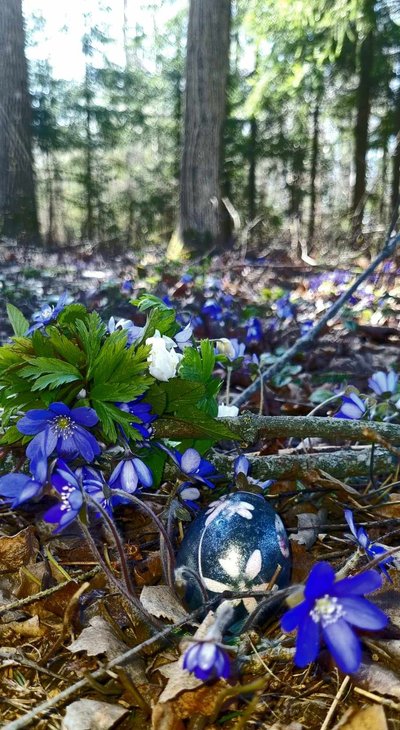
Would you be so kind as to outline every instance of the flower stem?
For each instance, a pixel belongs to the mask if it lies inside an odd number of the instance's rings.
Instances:
[[[123,498],[133,503],[145,512],[152,520],[160,532],[160,534],[167,549],[168,559],[163,566],[165,570],[165,579],[167,584],[175,594],[175,588],[173,574],[174,574],[175,558],[173,547],[167,531],[159,518],[151,508],[144,502],[134,495],[118,489],[113,489],[112,494]]]
[[[230,397],[230,391],[231,379],[232,369],[231,367],[227,367],[226,384],[226,388],[225,401],[227,406],[229,405]]]
[[[96,543],[87,526],[81,521],[79,521],[80,526],[83,533],[94,556],[104,572],[108,580],[128,602],[131,607],[133,605],[139,614],[154,627],[159,628],[160,624],[157,620],[146,611],[135,594],[129,593],[124,584],[117,579],[107,565],[97,547]],[[98,508],[98,504],[96,501],[96,505]]]

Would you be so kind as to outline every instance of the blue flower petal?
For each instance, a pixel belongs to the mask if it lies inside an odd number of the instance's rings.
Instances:
[[[360,595],[374,591],[381,587],[382,583],[382,578],[376,570],[368,570],[361,574],[340,580],[335,583],[331,594],[337,596]]]
[[[18,420],[17,425],[18,430],[25,435],[34,435],[38,433],[43,430],[46,426],[48,422],[49,418],[49,412],[46,410],[30,410],[27,415]]]
[[[181,458],[181,468],[184,473],[188,474],[192,474],[196,472],[200,465],[201,461],[201,457],[199,453],[193,448],[188,448],[184,453]]]
[[[31,479],[28,475],[17,473],[12,473],[2,476],[0,479],[0,496],[11,502],[13,508],[39,494],[42,488],[42,483]]]
[[[296,644],[296,651],[294,660],[296,665],[300,667],[304,667],[308,664],[316,659],[319,650],[320,636],[320,625],[312,619],[310,615],[307,615],[302,621],[299,626]]]
[[[311,602],[307,601],[304,601],[287,611],[281,619],[281,625],[282,629],[286,632],[291,632],[304,620],[306,616],[309,612],[312,606]]]
[[[133,461],[137,474],[142,485],[146,487],[151,487],[153,483],[153,476],[151,471],[147,465],[140,459],[135,457]]]
[[[91,408],[87,407],[79,407],[71,410],[71,417],[79,424],[86,427],[90,427],[96,425],[99,419],[95,410]]]
[[[348,624],[344,618],[342,618],[325,626],[322,630],[323,636],[326,644],[335,661],[340,669],[347,674],[356,673],[361,661],[361,645],[356,635]]]
[[[345,596],[341,598],[340,603],[343,607],[345,611],[345,620],[356,627],[368,630],[378,630],[384,628],[388,622],[388,618],[386,614],[365,598],[357,596]]]
[[[323,561],[314,565],[309,575],[304,591],[305,599],[314,600],[330,592],[334,581],[335,574],[333,569],[329,563]]]
[[[100,454],[101,450],[100,447],[95,438],[92,434],[86,431],[81,427],[81,426],[77,426],[74,430],[74,437],[77,448],[84,459],[88,462],[93,461],[96,456]]]
[[[68,406],[61,402],[52,402],[49,407],[49,411],[55,416],[70,416],[71,412]]]

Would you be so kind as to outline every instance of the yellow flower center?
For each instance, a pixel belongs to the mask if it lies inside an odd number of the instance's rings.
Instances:
[[[331,596],[329,594],[325,594],[322,598],[316,599],[314,606],[310,614],[315,623],[321,623],[322,627],[336,622],[340,618],[344,616],[345,612],[341,604],[338,603],[337,597]]]
[[[75,424],[74,423],[69,416],[57,416],[53,421],[53,428],[57,436],[62,436],[67,437],[73,434]]]

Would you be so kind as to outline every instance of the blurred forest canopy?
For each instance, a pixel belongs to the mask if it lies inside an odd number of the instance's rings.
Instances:
[[[54,246],[88,240],[110,248],[143,250],[149,243],[166,246],[179,228],[194,229],[193,247],[227,246],[239,230],[257,246],[276,240],[300,239],[311,256],[324,242],[356,240],[359,234],[383,230],[398,205],[400,166],[400,0],[190,0],[154,0],[143,4],[152,20],[145,27],[131,21],[133,0],[117,0],[124,7],[123,60],[119,65],[109,59],[114,42],[108,25],[117,3],[98,2],[100,15],[84,14],[85,32],[80,40],[85,68],[81,79],[66,80],[56,75],[47,57],[30,62],[28,77],[24,60],[21,0],[0,0],[0,22],[0,215],[3,235],[33,241],[38,231],[33,204],[33,179],[29,171],[33,151],[37,207],[43,244]],[[26,44],[40,44],[47,19],[25,15]],[[211,206],[217,218],[204,223],[202,205]],[[169,22],[159,23],[159,9],[169,5]],[[3,174],[7,168],[10,177],[23,170],[21,184]],[[18,207],[16,217],[7,211],[11,198]]]

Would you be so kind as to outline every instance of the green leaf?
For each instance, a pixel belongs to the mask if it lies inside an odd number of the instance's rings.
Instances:
[[[161,310],[167,310],[171,311],[171,308],[166,305],[161,299],[153,295],[147,294],[142,294],[138,299],[130,300],[130,303],[138,308],[142,312],[155,307],[159,308]]]
[[[51,344],[58,354],[66,361],[78,367],[82,366],[85,360],[85,355],[81,349],[66,336],[59,332],[58,327],[47,327],[47,333],[49,336]]]
[[[15,335],[21,337],[25,334],[29,327],[29,322],[18,308],[11,303],[7,303],[6,307],[9,320],[13,329]]]
[[[179,369],[179,373],[180,377],[188,381],[193,381],[203,383],[205,388],[204,395],[197,404],[197,408],[213,417],[217,416],[218,410],[218,406],[216,396],[223,382],[217,378],[213,377],[213,372],[215,365],[215,357],[212,343],[208,340],[203,340],[200,345],[200,349],[192,347],[186,347],[183,356]]]
[[[16,426],[12,426],[6,430],[6,431],[0,439],[0,444],[5,445],[10,445],[16,443],[22,439],[22,433],[18,430]]]
[[[203,412],[197,409],[191,409],[188,411],[182,408],[182,412],[177,416],[169,418],[160,418],[152,424],[155,432],[156,437],[180,440],[190,438],[197,438],[204,439],[210,437],[215,441],[226,438],[237,440],[241,438],[230,431],[229,427],[223,423],[215,420]]]
[[[76,324],[77,320],[83,320],[87,319],[88,315],[87,311],[84,305],[80,304],[76,304],[72,303],[72,304],[66,306],[59,314],[57,320],[60,325],[71,324]]]
[[[126,403],[133,400],[137,397],[143,394],[144,390],[142,382],[140,380],[131,384],[123,383],[117,383],[113,384],[101,383],[96,385],[90,389],[90,398],[103,401],[116,402],[121,402]]]
[[[85,320],[79,319],[74,322],[74,329],[77,333],[81,342],[82,347],[87,357],[88,369],[87,376],[90,377],[91,369],[95,361],[99,354],[102,344],[103,338],[106,333],[106,329],[99,316],[96,312],[92,312]]]
[[[131,424],[140,421],[131,414],[123,411],[113,404],[94,399],[92,399],[92,405],[96,412],[99,418],[104,435],[111,443],[116,443],[120,435],[120,431],[116,426],[121,426],[128,437],[138,441],[142,440],[142,436]]]
[[[161,388],[163,389],[167,397],[166,412],[171,413],[178,411],[185,407],[197,404],[200,399],[205,395],[205,386],[201,383],[195,383],[177,378],[173,378],[162,384]]]
[[[20,370],[19,375],[23,378],[34,380],[31,391],[41,390],[49,386],[51,390],[63,384],[73,382],[81,379],[81,375],[78,369],[73,365],[64,361],[53,358],[36,357],[26,359],[30,364]]]

